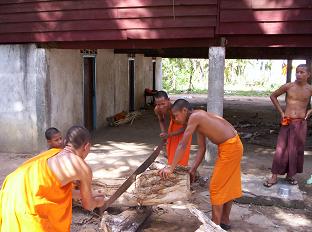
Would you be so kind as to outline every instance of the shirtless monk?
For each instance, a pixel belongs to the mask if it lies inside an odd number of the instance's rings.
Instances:
[[[168,164],[172,163],[176,149],[179,143],[183,136],[183,133],[185,129],[185,126],[178,123],[173,119],[171,109],[172,105],[168,96],[165,91],[158,91],[155,96],[155,100],[156,106],[154,111],[158,118],[161,131],[160,136],[163,139],[168,141],[166,147],[168,159]],[[187,166],[189,159],[192,137],[188,141],[187,146],[184,153],[182,159],[177,163],[181,166]],[[166,122],[169,117],[170,121],[169,126],[167,131]]]
[[[221,117],[209,112],[198,110],[193,111],[190,106],[189,102],[183,99],[179,99],[172,105],[172,110],[175,120],[187,126],[184,135],[177,148],[172,164],[166,167],[160,171],[160,175],[165,178],[168,178],[174,170],[178,162],[181,158],[186,147],[188,139],[197,130],[197,137],[199,148],[196,158],[191,170],[193,177],[196,170],[202,161],[206,150],[206,137],[213,143],[218,145],[218,156],[210,183],[210,188],[209,186],[212,208],[212,220],[218,225],[225,229],[230,229],[230,225],[229,217],[233,199],[241,197],[242,193],[241,186],[241,178],[240,163],[243,152],[243,147],[239,137],[236,131],[231,124]]]
[[[311,74],[310,70],[306,64],[297,65],[296,72],[296,78],[295,82],[285,84],[271,94],[271,100],[281,116],[281,128],[278,136],[276,150],[273,161],[272,168],[272,177],[264,183],[264,186],[269,187],[277,183],[277,175],[282,175],[286,174],[286,180],[290,184],[295,186],[298,182],[294,179],[295,173],[303,173],[304,149],[307,131],[307,120],[312,113],[311,109],[307,111],[309,100],[312,95],[312,86],[307,81]],[[280,105],[277,98],[286,92],[286,108],[285,112]]]
[[[90,134],[86,128],[79,126],[73,126],[68,131],[65,140],[65,147],[63,150],[57,149],[51,149],[27,161],[6,177],[0,192],[0,232],[5,232],[12,231],[17,232],[24,231],[41,232],[45,231],[62,232],[70,231],[70,227],[72,215],[72,182],[76,180],[80,180],[80,194],[83,207],[88,210],[92,210],[96,207],[100,207],[104,205],[104,196],[92,196],[91,189],[92,172],[90,168],[84,160],[88,155],[90,148]]]
[[[45,136],[47,141],[48,147],[49,149],[54,148],[63,148],[63,141],[61,133],[58,129],[54,127],[49,127],[45,132]]]

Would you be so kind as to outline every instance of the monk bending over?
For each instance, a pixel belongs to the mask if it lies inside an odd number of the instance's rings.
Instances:
[[[243,152],[243,147],[239,137],[236,131],[231,124],[224,119],[212,113],[201,110],[197,110],[193,111],[190,106],[189,102],[183,99],[179,99],[172,105],[172,110],[175,120],[183,124],[187,125],[184,135],[178,146],[171,167],[170,165],[160,171],[160,175],[166,178],[173,172],[177,164],[183,155],[189,139],[193,132],[197,131],[197,137],[199,148],[196,158],[191,170],[193,175],[203,159],[206,150],[205,137],[218,146],[218,158],[215,165],[209,188],[212,207],[212,220],[218,225],[225,229],[230,229],[230,224],[229,217],[233,199],[241,197],[242,193],[240,163]]]
[[[80,180],[80,194],[83,206],[86,210],[92,210],[96,207],[100,207],[104,205],[104,196],[92,196],[91,188],[92,172],[90,168],[84,160],[88,155],[90,148],[90,134],[86,128],[79,126],[73,126],[68,131],[65,140],[65,147],[63,150],[57,149],[51,149],[27,161],[6,177],[0,192],[0,231],[5,232],[12,231],[16,232],[23,231],[39,232],[44,231],[63,232],[70,231],[70,227],[72,215],[72,183],[76,180]]]
[[[272,177],[264,183],[264,186],[269,187],[277,183],[277,175],[282,175],[286,174],[286,180],[292,185],[298,184],[294,177],[298,173],[303,173],[304,149],[307,131],[307,121],[306,121],[312,112],[311,110],[307,111],[309,100],[312,95],[312,87],[307,81],[311,74],[307,65],[305,64],[297,65],[296,72],[296,81],[291,83],[287,83],[272,93],[270,97],[275,107],[281,115],[281,126],[277,141],[276,151],[274,157],[272,167]],[[286,93],[286,108],[284,112],[278,101],[277,97],[285,93]]]
[[[154,111],[158,118],[161,131],[160,136],[163,139],[168,141],[166,147],[168,159],[168,164],[172,164],[174,157],[175,152],[179,143],[183,137],[183,134],[185,130],[185,125],[181,124],[174,120],[171,110],[172,105],[168,96],[165,91],[158,91],[155,96],[155,100],[156,106]],[[179,159],[178,165],[183,166],[187,166],[189,160],[192,137],[190,137],[187,143],[187,145],[182,157],[180,161]],[[166,122],[169,117],[170,121],[168,129],[167,131]]]

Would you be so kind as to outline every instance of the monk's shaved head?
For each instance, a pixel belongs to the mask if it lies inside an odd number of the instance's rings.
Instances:
[[[190,104],[187,100],[183,99],[180,99],[176,100],[172,106],[172,110],[176,110],[180,111],[184,108],[185,108],[190,111],[192,110],[192,108]]]
[[[311,68],[306,64],[300,64],[296,67],[299,68],[304,68],[308,71],[307,72],[311,73]]]
[[[168,94],[164,91],[157,91],[156,95],[155,93],[155,98],[157,99],[162,98],[167,99],[165,100],[169,99]]]
[[[65,146],[69,144],[70,144],[76,149],[80,148],[86,144],[91,142],[91,136],[89,132],[85,127],[81,126],[72,126],[68,131],[65,138]]]
[[[45,131],[45,136],[47,140],[51,140],[54,135],[60,133],[60,132],[57,128],[53,127],[49,128]]]

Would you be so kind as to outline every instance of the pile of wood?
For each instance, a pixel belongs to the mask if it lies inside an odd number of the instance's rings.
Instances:
[[[132,124],[134,120],[138,117],[142,115],[142,113],[138,111],[131,112],[127,113],[123,111],[111,117],[109,117],[106,119],[108,122],[110,126],[117,126],[128,123]]]

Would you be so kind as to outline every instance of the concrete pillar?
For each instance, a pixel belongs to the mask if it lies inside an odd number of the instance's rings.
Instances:
[[[161,90],[163,89],[162,84],[162,59],[161,57],[157,57],[156,60],[156,65],[155,76],[156,81],[155,86],[156,90]]]
[[[207,111],[214,113],[218,115],[223,116],[223,112],[224,90],[224,79],[225,57],[225,47],[209,47],[209,66],[208,89]],[[205,159],[210,163],[214,163],[216,157],[217,151],[217,146],[208,141],[207,144],[207,151]]]

